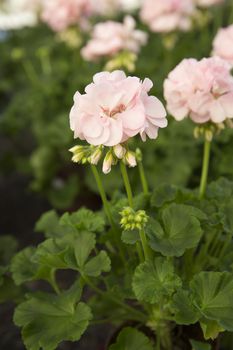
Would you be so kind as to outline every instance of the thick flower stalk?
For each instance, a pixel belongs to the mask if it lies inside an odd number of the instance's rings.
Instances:
[[[102,57],[111,57],[123,51],[131,52],[137,54],[139,51],[141,46],[146,44],[147,40],[147,33],[140,30],[135,30],[136,23],[132,16],[125,16],[123,23],[112,21],[107,21],[102,23],[98,23],[94,28],[92,33],[91,40],[87,44],[81,51],[83,58],[89,61],[93,61],[97,60]]]
[[[153,32],[157,32],[166,33],[178,30],[186,31],[190,29],[192,25],[192,17],[195,12],[195,8],[193,0],[156,0],[156,6],[154,0],[145,0],[142,5],[140,16],[143,22],[147,24]]]
[[[115,164],[121,158],[127,166],[136,166],[136,155],[127,148],[127,141],[131,138],[139,134],[144,142],[148,136],[150,139],[157,139],[159,128],[163,128],[167,126],[166,112],[162,103],[154,96],[149,96],[148,93],[154,84],[148,78],[143,81],[136,77],[127,77],[123,71],[115,71],[111,73],[107,72],[99,73],[95,75],[91,84],[86,87],[85,94],[76,93],[74,97],[74,104],[70,113],[70,124],[71,128],[74,132],[74,137],[82,140],[86,140],[89,145],[94,146],[105,146],[108,150],[105,157],[103,170],[106,174],[111,170],[111,166]],[[90,155],[84,157],[88,160]],[[75,158],[80,162],[82,159]]]
[[[229,27],[219,29],[215,38],[214,37],[213,46],[213,50],[212,54],[215,56],[218,56],[223,59],[227,61],[233,68],[233,25],[227,26]]]

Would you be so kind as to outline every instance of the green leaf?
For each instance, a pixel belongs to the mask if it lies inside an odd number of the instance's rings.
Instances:
[[[12,261],[10,268],[11,272],[12,272],[12,276],[17,286],[23,283],[34,279],[36,274],[38,270],[38,266],[36,263],[32,262],[32,257],[34,254],[36,250],[34,247],[27,247],[15,255]]]
[[[22,303],[16,308],[14,316],[14,321],[17,326],[22,327],[22,334],[25,345],[28,350],[52,350],[56,349],[60,342],[65,341],[78,341],[86,329],[92,316],[89,306],[82,302],[78,302],[80,295],[79,291],[75,294],[73,289],[71,287],[71,294],[66,292],[58,296],[45,293],[40,293],[35,296],[31,295],[28,300]]]
[[[76,260],[78,267],[82,268],[87,260],[91,252],[94,248],[96,244],[95,234],[88,232],[81,232],[75,243],[74,252]]]
[[[200,323],[203,333],[205,339],[211,339],[213,340],[217,338],[220,332],[224,332],[224,329],[215,321],[203,319]]]
[[[153,350],[153,347],[149,339],[141,332],[133,328],[127,327],[122,330],[117,339],[117,340],[116,344],[110,346],[109,350]]]
[[[12,273],[12,277],[17,285],[19,285],[25,282],[36,280],[46,280],[50,282],[51,278],[51,274],[57,269],[67,267],[63,263],[62,267],[55,263],[56,259],[51,253],[51,255],[46,252],[44,256],[42,254],[43,260],[42,258],[40,262],[38,257],[41,253],[41,249],[40,244],[38,248],[28,247],[24,249],[14,256],[11,264],[10,269]],[[48,240],[41,244],[42,245],[46,245]]]
[[[4,266],[9,264],[11,259],[17,250],[18,244],[17,240],[12,236],[8,235],[4,235],[0,237],[0,265],[4,265]]]
[[[201,272],[200,274],[196,275],[190,283],[190,288],[192,292],[192,296],[194,304],[205,319],[209,320],[216,321],[220,327],[224,329],[229,331],[233,331],[233,277],[231,273],[225,272]]]
[[[196,323],[199,319],[200,315],[198,311],[193,304],[190,298],[189,292],[182,289],[180,289],[173,295],[172,306],[171,304],[174,314],[174,318],[177,324],[184,325],[188,325]]]
[[[140,236],[138,230],[135,230],[131,231],[123,231],[121,236],[121,240],[126,244],[131,244],[131,245],[136,243],[136,242],[140,240]]]
[[[231,198],[225,203],[224,204],[222,208],[221,209],[221,213],[222,211],[224,215],[223,222],[224,228],[227,232],[231,232],[233,236],[233,198]]]
[[[58,269],[64,269],[68,267],[64,260],[65,256],[66,253],[68,249],[67,244],[65,244],[65,239],[54,239],[50,238],[45,241],[38,246],[33,257],[33,261],[41,265],[47,266],[51,268]]]
[[[105,222],[103,215],[100,213],[95,213],[85,208],[81,208],[81,209],[74,213],[70,214],[66,213],[61,217],[60,222],[61,225],[70,227],[77,231],[87,231],[95,233],[101,232],[104,230]]]
[[[136,296],[139,301],[143,301],[151,303],[157,303],[161,301],[164,297],[170,297],[181,285],[181,281],[179,277],[174,273],[174,268],[171,262],[165,259],[166,258],[155,258],[154,262],[145,262],[139,265],[136,269],[134,274],[132,287],[134,292]]]
[[[50,238],[61,237],[66,233],[66,229],[59,224],[59,217],[55,210],[51,210],[43,214],[37,222],[35,227],[35,231],[38,232],[43,232],[47,238]]]
[[[111,269],[111,262],[106,252],[105,251],[101,251],[97,256],[88,261],[85,265],[83,269],[83,273],[88,276],[94,277],[98,277],[102,272],[109,272]]]
[[[211,345],[206,343],[201,342],[194,340],[190,340],[190,342],[192,346],[192,350],[211,350]]]
[[[151,198],[151,205],[155,207],[161,207],[166,203],[173,201],[176,198],[178,190],[177,187],[174,186],[169,184],[162,184],[153,191]]]
[[[152,249],[166,256],[174,256],[178,257],[182,256],[187,249],[196,247],[202,235],[202,230],[198,218],[206,216],[201,211],[191,206],[176,204],[171,204],[162,211],[162,224],[152,218],[146,229],[147,234],[149,238],[149,243]]]

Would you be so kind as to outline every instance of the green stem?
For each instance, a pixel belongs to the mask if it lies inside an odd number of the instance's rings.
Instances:
[[[204,197],[206,190],[208,174],[209,166],[210,155],[211,141],[205,140],[204,148],[203,163],[202,168],[202,172],[200,186],[199,198],[201,199]]]
[[[97,185],[102,201],[104,208],[105,213],[112,227],[114,228],[114,223],[110,209],[109,203],[107,199],[107,198],[102,181],[98,171],[97,167],[93,165],[91,165],[91,168],[96,181]]]
[[[139,173],[140,177],[143,190],[144,194],[147,195],[149,194],[149,188],[148,183],[146,178],[144,169],[143,164],[140,160],[138,163],[138,165]]]
[[[137,251],[138,253],[139,259],[141,263],[144,262],[144,258],[143,253],[140,242],[138,242],[140,241],[136,242]]]
[[[123,263],[125,264],[126,262],[121,244],[119,240],[119,236],[111,213],[110,207],[105,191],[101,178],[98,171],[97,167],[93,165],[91,165],[91,168],[96,181],[97,185],[102,201],[104,208],[105,213],[107,217],[112,228],[114,234],[115,242],[119,250],[120,256]]]
[[[116,297],[112,295],[107,292],[102,291],[102,290],[94,285],[90,279],[86,276],[82,276],[84,281],[97,293],[103,297],[106,298],[115,303],[124,309],[128,312],[135,315],[134,316],[134,317],[141,321],[146,320],[146,315],[140,311],[121,301],[116,298]]]
[[[129,205],[132,209],[133,207],[133,198],[132,191],[128,175],[126,167],[126,166],[121,160],[120,165],[120,167],[124,183],[128,199]]]
[[[145,259],[146,261],[151,260],[152,256],[150,248],[147,241],[146,235],[144,230],[143,229],[139,231],[141,232],[139,232],[142,245],[144,253]]]

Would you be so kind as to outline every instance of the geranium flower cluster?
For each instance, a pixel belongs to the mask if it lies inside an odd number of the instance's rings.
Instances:
[[[78,22],[90,15],[92,10],[91,4],[90,0],[42,0],[41,6],[42,8],[41,19],[45,22],[55,31],[60,31],[64,30],[71,25],[78,24]]]
[[[233,25],[227,26],[229,27],[219,29],[215,38],[213,42],[213,55],[214,55],[218,56],[227,61],[233,66]]]
[[[168,76],[164,84],[164,95],[167,102],[167,109],[174,118],[179,121],[189,116],[195,123],[201,124],[209,122],[216,123],[222,123],[229,119],[233,119],[233,78],[230,73],[230,65],[225,61],[217,57],[205,58],[200,61],[193,59],[184,59]]]
[[[132,16],[126,16],[123,23],[112,21],[108,21],[101,23],[99,23],[94,27],[91,40],[87,44],[81,51],[82,55],[85,59],[90,61],[94,61],[99,58],[105,56],[111,56],[116,54],[121,51],[126,50],[131,52],[138,53],[140,49],[141,45],[146,44],[147,40],[147,33],[140,30],[135,30],[136,23]]]
[[[146,79],[142,82],[138,77],[127,77],[123,71],[115,71],[111,73],[107,72],[102,72],[95,75],[91,84],[86,87],[85,94],[76,93],[74,97],[74,104],[70,113],[70,124],[71,128],[74,132],[74,137],[82,140],[86,140],[90,145],[97,146],[105,146],[115,148],[106,155],[103,172],[109,172],[113,163],[118,159],[124,158],[126,163],[131,166],[136,166],[135,156],[123,145],[131,138],[139,134],[144,142],[147,136],[152,139],[156,139],[158,135],[158,130],[167,126],[166,112],[164,107],[160,100],[154,96],[149,96],[148,93],[154,85],[150,79]]]
[[[192,22],[191,16],[194,14],[195,8],[193,0],[156,0],[156,6],[154,0],[145,0],[142,5],[141,11],[140,15],[143,22],[144,22],[149,26],[152,31],[157,32],[169,32],[177,29],[182,30],[186,30],[190,29]]]

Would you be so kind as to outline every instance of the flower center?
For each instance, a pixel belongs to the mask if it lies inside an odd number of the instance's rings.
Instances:
[[[107,108],[103,108],[102,106],[102,110],[106,116],[112,118],[116,118],[116,115],[125,111],[126,109],[125,105],[121,104],[120,105],[113,109],[114,110],[110,110]]]

